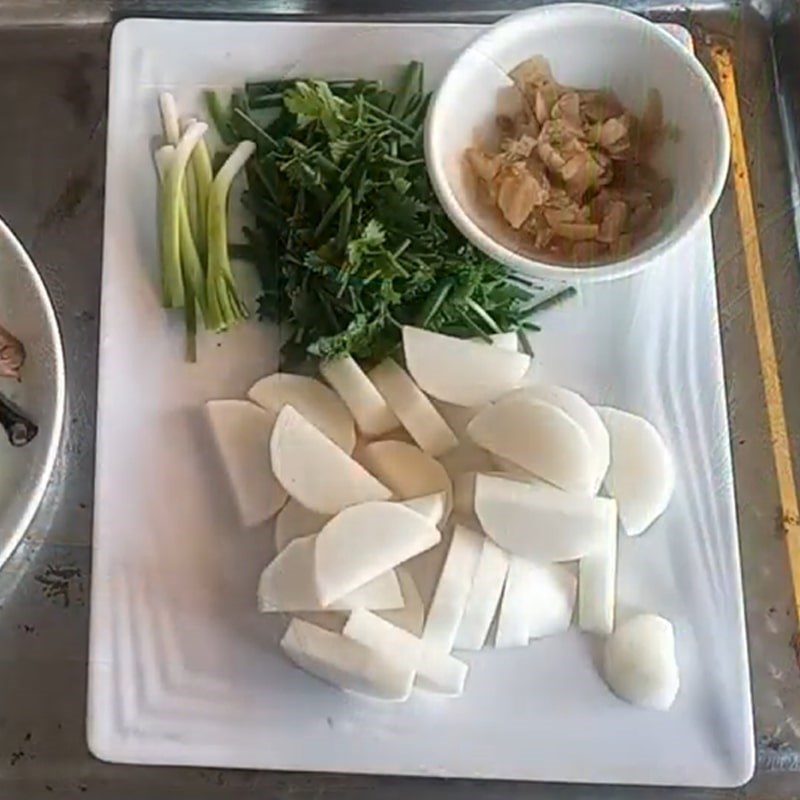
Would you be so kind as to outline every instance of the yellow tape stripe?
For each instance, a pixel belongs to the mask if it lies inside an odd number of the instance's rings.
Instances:
[[[730,128],[734,184],[759,356],[767,410],[769,428],[782,510],[782,529],[786,538],[793,584],[796,610],[800,619],[800,514],[779,370],[775,347],[769,304],[767,295],[757,226],[731,52],[727,48],[715,47],[712,52]]]

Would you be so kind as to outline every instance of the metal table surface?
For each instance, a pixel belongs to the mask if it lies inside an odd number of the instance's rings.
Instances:
[[[487,0],[330,0],[220,0],[216,2],[64,0],[0,0],[0,212],[30,251],[52,293],[64,337],[68,387],[67,425],[58,462],[45,502],[24,541],[0,575],[0,798],[146,798],[299,797],[395,800],[412,794],[427,799],[555,797],[573,798],[714,797],[790,798],[800,795],[800,651],[791,578],[782,533],[784,526],[774,467],[745,261],[733,192],[730,185],[714,217],[719,293],[751,650],[759,754],[757,775],[748,787],[734,792],[580,787],[194,769],[115,766],[94,760],[86,750],[84,726],[92,513],[94,430],[108,51],[113,21],[126,15],[302,15],[486,21],[531,3]],[[765,1],[757,6],[700,3],[668,8],[641,2],[624,5],[690,26],[704,60],[715,40],[732,45],[767,285],[794,461],[800,463],[800,287],[794,206],[797,151],[785,147],[784,132],[793,139],[795,110],[800,109],[800,66],[795,3],[782,7]],[[776,77],[780,80],[782,104],[777,101]]]

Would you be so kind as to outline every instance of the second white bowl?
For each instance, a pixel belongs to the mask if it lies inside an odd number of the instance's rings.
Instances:
[[[725,111],[713,81],[697,58],[669,33],[636,15],[600,5],[563,4],[536,8],[507,17],[477,39],[454,62],[435,95],[426,122],[425,145],[428,170],[438,198],[455,225],[475,245],[495,259],[533,277],[562,280],[604,280],[630,275],[666,252],[712,212],[724,187],[731,150]],[[638,115],[644,111],[649,91],[655,88],[661,95],[665,122],[675,131],[659,150],[654,166],[673,183],[673,198],[660,214],[659,225],[638,243],[630,254],[619,260],[584,267],[558,263],[520,247],[509,228],[480,206],[473,181],[464,166],[465,149],[494,135],[498,100],[512,83],[508,75],[519,63],[537,54],[546,57],[558,83],[589,89],[610,88],[626,107]]]

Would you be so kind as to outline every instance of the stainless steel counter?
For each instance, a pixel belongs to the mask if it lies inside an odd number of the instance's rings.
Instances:
[[[67,425],[58,465],[44,505],[25,540],[0,576],[0,796],[4,798],[217,798],[225,797],[406,798],[547,798],[710,797],[724,793],[530,785],[187,769],[123,767],[96,762],[86,751],[84,726],[92,506],[94,431],[108,48],[113,21],[126,15],[292,15],[486,20],[530,4],[525,2],[402,0],[284,0],[192,2],[175,0],[39,0],[0,0],[0,212],[31,252],[54,299],[65,341],[68,387]],[[714,218],[723,337],[743,555],[759,745],[759,770],[754,782],[735,796],[762,798],[800,796],[800,647],[792,636],[797,628],[749,294],[733,192],[729,187]],[[784,127],[792,133],[800,80],[794,9],[763,6],[771,21],[748,6],[705,3],[668,9],[641,2],[633,6],[658,18],[680,21],[695,32],[703,59],[716,38],[733,45],[770,302],[795,463],[800,463],[800,278],[789,166],[782,131],[773,70],[773,32],[784,97]]]

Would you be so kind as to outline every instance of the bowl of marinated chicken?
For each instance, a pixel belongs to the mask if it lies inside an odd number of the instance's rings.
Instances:
[[[659,260],[710,216],[724,187],[731,153],[725,110],[712,79],[688,46],[666,30],[634,14],[601,5],[563,4],[536,8],[507,17],[469,45],[452,64],[433,99],[424,130],[428,171],[439,200],[455,225],[475,246],[513,269],[539,279],[606,280],[630,275]]]

